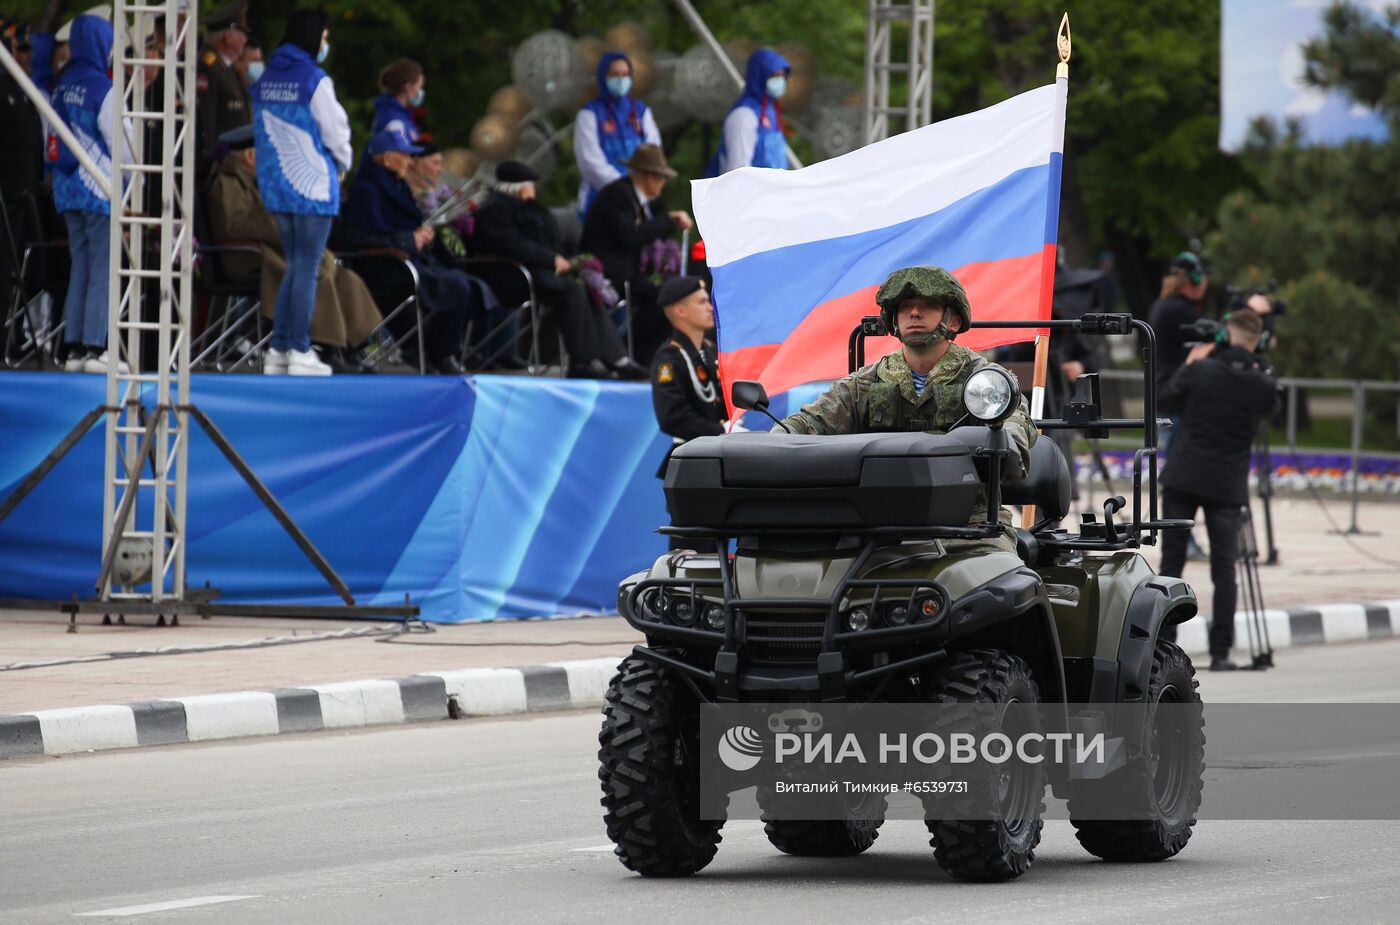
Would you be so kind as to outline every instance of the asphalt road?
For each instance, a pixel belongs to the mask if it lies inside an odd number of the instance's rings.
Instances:
[[[6,762],[0,766],[0,922],[102,921],[113,910],[128,910],[124,920],[221,922],[708,921],[724,922],[937,921],[1120,922],[1124,920],[1346,923],[1392,921],[1400,895],[1393,852],[1398,822],[1203,821],[1186,852],[1169,863],[1141,866],[1103,864],[1081,851],[1066,822],[1049,822],[1035,868],[1015,883],[991,886],[958,884],[938,870],[919,824],[891,821],[870,853],[851,860],[795,859],[770,849],[757,822],[731,822],[715,863],[690,881],[648,881],[625,872],[605,846],[595,777],[596,715],[575,713],[511,720],[462,722]],[[1202,687],[1207,701],[1400,701],[1400,640],[1284,652],[1270,674],[1206,675]]]

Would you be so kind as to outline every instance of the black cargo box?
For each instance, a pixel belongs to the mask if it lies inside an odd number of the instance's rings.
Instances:
[[[670,460],[663,483],[673,526],[721,529],[760,528],[867,528],[887,526],[967,526],[981,486],[969,447],[960,440],[922,433],[894,433],[817,436],[745,433],[695,439],[677,447]]]

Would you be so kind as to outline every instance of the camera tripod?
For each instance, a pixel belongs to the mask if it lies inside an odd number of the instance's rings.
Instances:
[[[1247,503],[1242,506],[1236,557],[1238,575],[1239,599],[1243,606],[1250,656],[1249,670],[1264,670],[1274,667],[1273,648],[1270,641],[1258,568],[1259,552],[1250,507]]]

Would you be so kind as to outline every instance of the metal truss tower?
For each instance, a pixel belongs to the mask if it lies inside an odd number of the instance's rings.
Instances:
[[[905,3],[896,3],[891,0],[868,0],[867,38],[865,56],[865,72],[864,145],[887,138],[891,132],[890,118],[902,116],[905,124],[897,131],[906,131],[928,124],[932,115],[933,44],[935,0],[909,0]],[[907,74],[908,96],[903,106],[892,106],[890,91],[892,74]],[[907,24],[907,58],[903,61],[892,61],[892,50],[896,23]]]
[[[189,439],[189,359],[192,299],[197,23],[197,5],[183,0],[140,2],[117,0],[113,5],[113,77],[117,117],[112,163],[109,320],[103,506],[103,558],[99,590],[102,601],[180,601],[185,598],[186,516]],[[155,357],[143,356],[143,344],[154,347]]]

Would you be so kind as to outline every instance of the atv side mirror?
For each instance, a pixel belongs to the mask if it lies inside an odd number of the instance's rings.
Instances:
[[[757,381],[741,380],[734,383],[731,390],[731,400],[734,407],[745,410],[759,411],[788,433],[793,433],[789,427],[773,415],[769,409],[769,399],[763,385]]]
[[[764,387],[759,381],[741,380],[733,384],[731,394],[732,403],[736,408],[765,412],[769,405],[769,400]]]

